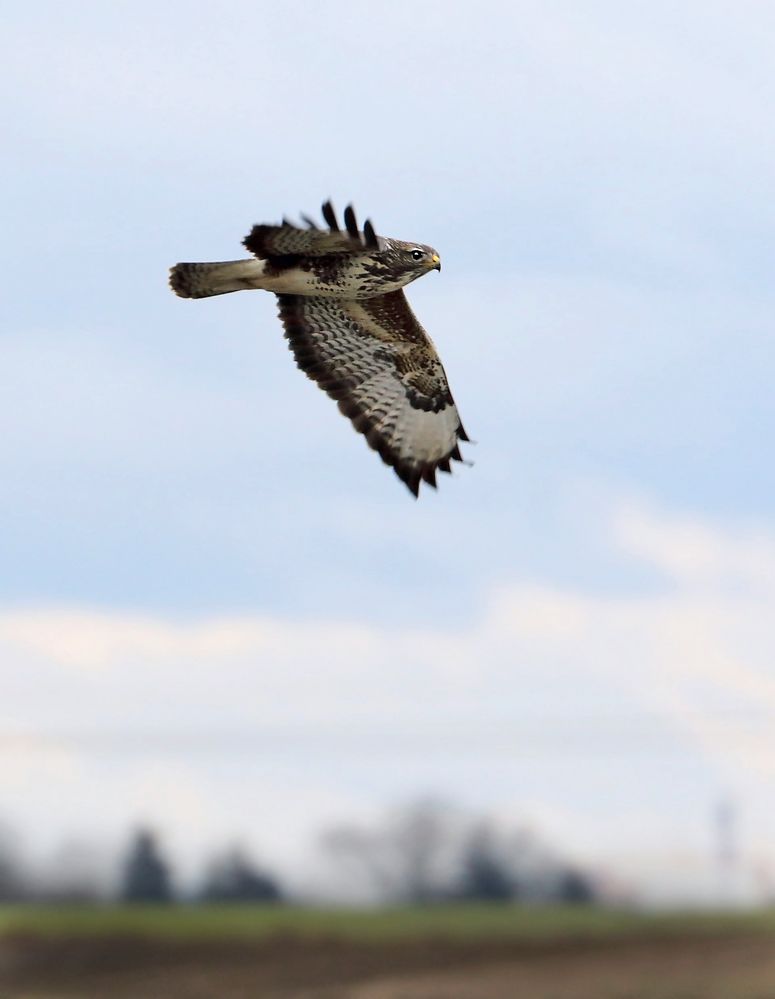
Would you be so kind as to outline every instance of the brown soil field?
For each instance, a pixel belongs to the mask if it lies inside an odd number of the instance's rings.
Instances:
[[[165,941],[134,936],[48,938],[19,934],[0,937],[0,999],[264,999],[775,999],[775,938],[768,934],[672,937],[542,943],[480,941],[468,943],[439,938],[404,942],[368,942],[280,937],[259,941]]]

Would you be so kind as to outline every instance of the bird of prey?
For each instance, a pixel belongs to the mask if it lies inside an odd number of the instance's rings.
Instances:
[[[298,367],[339,403],[338,407],[416,497],[422,481],[435,487],[437,469],[450,473],[450,460],[462,461],[458,441],[469,440],[463,428],[437,350],[409,306],[402,287],[432,270],[441,270],[439,254],[430,246],[378,236],[369,220],[359,229],[352,205],[345,210],[343,230],[329,201],[321,206],[326,229],[302,215],[303,227],[284,220],[278,225],[256,225],[242,243],[254,258],[226,262],[178,263],[170,270],[170,286],[182,298],[203,298],[248,289],[263,289],[277,294],[280,318]]]

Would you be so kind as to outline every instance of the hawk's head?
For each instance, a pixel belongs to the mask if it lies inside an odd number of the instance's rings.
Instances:
[[[407,284],[432,270],[441,270],[441,264],[439,254],[434,248],[424,244],[387,239],[385,249],[380,255],[397,278],[402,279],[402,284]]]

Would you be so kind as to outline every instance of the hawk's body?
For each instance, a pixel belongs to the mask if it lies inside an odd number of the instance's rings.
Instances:
[[[440,269],[439,257],[431,247],[378,237],[368,221],[360,232],[351,207],[345,211],[346,232],[340,230],[330,202],[322,210],[330,229],[321,230],[308,220],[304,229],[285,221],[279,226],[256,225],[243,243],[256,259],[211,263],[180,263],[171,269],[170,284],[180,297],[201,298],[247,289],[261,289],[277,293],[285,334],[299,366],[339,403],[339,407],[416,496],[421,479],[434,486],[436,469],[450,472],[450,460],[462,460],[457,441],[466,439],[442,366],[432,342],[412,312],[401,288],[432,269]]]

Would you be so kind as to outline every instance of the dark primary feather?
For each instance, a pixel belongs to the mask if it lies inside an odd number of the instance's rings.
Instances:
[[[345,226],[349,235],[355,240],[360,241],[360,236],[354,211],[351,205],[349,205],[345,208],[344,215]]]
[[[324,219],[332,232],[338,232],[339,228],[332,202],[328,201],[322,205],[322,212]]]
[[[364,225],[364,241],[367,248],[374,249],[379,249],[379,243],[375,231],[370,220],[367,219]]]

